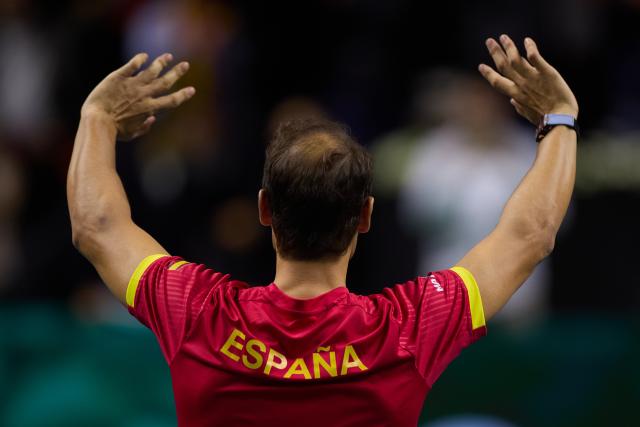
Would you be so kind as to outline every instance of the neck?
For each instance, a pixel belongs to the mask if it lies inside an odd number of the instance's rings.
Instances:
[[[276,273],[274,281],[278,288],[286,294],[294,298],[305,299],[312,298],[339,287],[346,287],[346,278],[348,265],[350,257],[350,250],[338,258],[326,260],[299,261],[282,258],[278,253],[276,257]]]

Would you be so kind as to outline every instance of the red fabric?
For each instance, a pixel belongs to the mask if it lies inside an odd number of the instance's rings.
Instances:
[[[168,268],[181,258],[165,256],[151,264],[141,278],[131,313],[155,333],[170,366],[179,427],[234,426],[415,426],[427,393],[444,368],[468,345],[487,332],[484,327],[473,330],[466,287],[457,274],[447,269],[386,289],[380,294],[366,296],[352,294],[345,288],[337,288],[310,300],[296,300],[282,293],[275,285],[249,288],[246,284],[196,264],[186,264],[173,271]],[[272,367],[266,367],[271,357]]]

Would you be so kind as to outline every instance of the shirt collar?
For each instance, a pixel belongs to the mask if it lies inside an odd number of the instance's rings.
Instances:
[[[269,298],[271,302],[280,307],[289,310],[305,312],[310,312],[322,310],[335,303],[346,296],[349,292],[347,288],[343,286],[336,288],[312,298],[306,299],[301,299],[290,297],[277,287],[276,283],[271,283],[266,289]]]

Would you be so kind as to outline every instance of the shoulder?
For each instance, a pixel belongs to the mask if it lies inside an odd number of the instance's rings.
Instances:
[[[423,278],[416,278],[415,280],[383,288],[380,292],[367,295],[363,295],[350,292],[346,298],[340,302],[340,305],[352,307],[372,316],[386,316],[397,321],[401,321],[411,314],[407,312],[407,307],[413,305],[409,302],[414,299],[422,285]]]
[[[239,300],[254,300],[263,298],[266,286],[262,285],[251,285],[246,282],[239,280],[230,280],[228,287],[228,291],[230,295],[232,295]]]
[[[345,298],[340,301],[338,305],[350,307],[363,311],[364,313],[373,315],[378,312],[385,306],[385,302],[378,298],[378,294],[364,295],[359,294],[349,291]]]
[[[461,287],[466,288],[475,285],[475,281],[467,271],[458,267],[450,269],[431,272],[424,276],[418,276],[411,280],[383,288],[381,292],[366,296],[351,294],[357,299],[358,303],[373,310],[384,308],[392,310],[394,316],[401,320],[406,317],[411,317],[418,307],[427,303],[431,300],[444,298],[458,291]]]

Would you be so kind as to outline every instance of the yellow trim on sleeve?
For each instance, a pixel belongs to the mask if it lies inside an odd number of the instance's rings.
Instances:
[[[182,266],[189,263],[190,262],[186,261],[182,260],[184,261],[179,261],[170,266],[168,270],[172,271],[176,270]]]
[[[463,267],[456,266],[451,268],[452,271],[459,275],[464,283],[468,293],[470,309],[472,320],[472,327],[474,330],[486,325],[484,313],[481,297],[477,283],[471,272]]]
[[[166,254],[154,254],[146,257],[140,262],[134,271],[129,281],[126,292],[126,301],[129,306],[133,308],[134,307],[135,299],[136,292],[139,284],[140,279],[149,266],[155,261],[161,258],[168,256],[170,256]]]

